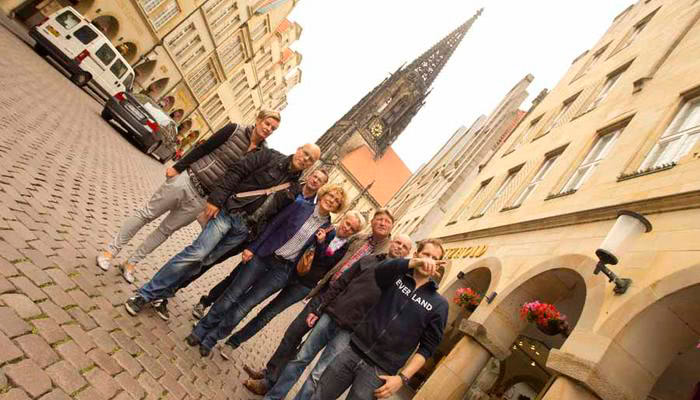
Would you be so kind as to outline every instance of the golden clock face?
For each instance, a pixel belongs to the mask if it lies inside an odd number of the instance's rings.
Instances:
[[[383,125],[379,122],[374,122],[370,128],[370,132],[371,132],[373,136],[378,137],[382,135],[383,133]]]

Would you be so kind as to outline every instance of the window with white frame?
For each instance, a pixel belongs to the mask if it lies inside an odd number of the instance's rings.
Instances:
[[[198,70],[192,75],[190,80],[193,92],[198,96],[203,96],[218,84],[218,78],[215,67],[211,61],[207,62]]]
[[[589,105],[586,110],[586,112],[590,111],[594,109],[599,105],[607,98],[609,94],[616,85],[626,68],[627,67],[618,70],[610,75],[609,74],[604,84],[593,101]]]
[[[179,14],[180,10],[175,0],[170,0],[161,11],[154,15],[151,19],[154,29],[158,30],[166,24],[173,18]]]
[[[518,172],[520,171],[521,167],[517,167],[516,169],[511,169],[499,188],[493,196],[481,209],[477,215],[478,216],[484,215],[489,211],[497,204],[498,200],[502,198],[513,181]]]
[[[549,155],[542,164],[530,183],[528,184],[522,192],[516,199],[512,205],[511,208],[519,207],[529,196],[537,187],[546,176],[550,170],[561,153],[560,151],[555,154]]]
[[[527,140],[528,137],[534,132],[535,128],[543,117],[541,114],[540,116],[532,120],[527,127],[523,130],[521,132],[511,145],[504,155],[509,153],[513,151]]]
[[[608,43],[598,50],[588,59],[586,63],[577,74],[574,79],[576,79],[586,74],[590,70],[592,66],[598,62],[607,49],[610,43]]]
[[[700,136],[700,96],[686,102],[674,119],[647,156],[640,169],[657,168],[677,161],[692,149]]]
[[[605,134],[597,138],[594,144],[580,165],[566,184],[559,193],[564,193],[578,190],[590,177],[598,166],[610,151],[614,145],[623,128],[621,128]]]
[[[251,41],[254,42],[260,39],[265,36],[268,32],[267,24],[265,20],[262,21],[252,29],[251,29],[250,33],[251,37]]]
[[[481,182],[480,186],[477,190],[471,197],[470,199],[463,204],[461,208],[457,211],[451,221],[456,221],[460,219],[471,207],[475,202],[475,200],[479,199],[483,194],[485,189],[489,184],[493,178],[490,178]]]
[[[229,71],[245,60],[244,46],[239,35],[235,35],[232,41],[226,43],[218,50],[222,61],[223,66],[225,70]]]
[[[140,0],[140,3],[146,13],[149,13],[161,4],[164,0]]]
[[[560,125],[561,123],[565,123],[565,117],[568,116],[568,111],[570,110],[572,105],[578,96],[580,92],[569,98],[563,102],[561,107],[557,114],[549,121],[544,131],[546,133]]]

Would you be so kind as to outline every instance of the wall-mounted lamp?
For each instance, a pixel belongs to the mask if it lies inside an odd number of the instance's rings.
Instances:
[[[615,282],[614,293],[623,295],[631,284],[632,280],[625,278],[620,278],[605,265],[616,265],[618,262],[618,256],[623,250],[625,246],[642,234],[652,230],[652,225],[643,215],[629,211],[624,210],[619,212],[615,223],[595,253],[599,259],[593,274],[602,272],[608,277],[610,282]]]
[[[492,293],[485,297],[486,300],[488,304],[491,304],[496,297],[497,296],[497,292],[493,291]]]

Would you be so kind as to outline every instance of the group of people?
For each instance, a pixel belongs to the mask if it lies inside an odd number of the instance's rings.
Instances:
[[[444,251],[439,241],[430,239],[418,243],[412,257],[413,242],[407,235],[390,236],[395,219],[388,209],[378,209],[369,222],[369,233],[361,233],[367,222],[361,213],[346,210],[349,196],[341,186],[328,184],[328,173],[320,169],[309,172],[322,153],[316,144],[305,144],[288,157],[268,147],[265,140],[279,127],[281,118],[278,112],[262,110],[253,125],[228,124],[166,171],[166,180],[143,207],[125,221],[120,230],[95,260],[99,268],[109,271],[117,255],[143,226],[168,212],[163,221],[121,266],[123,279],[133,284],[136,265],[179,229],[197,220],[203,229],[195,240],[172,258],[124,304],[128,313],[134,316],[150,305],[163,320],[168,320],[167,300],[214,266],[239,253],[242,261],[195,305],[192,315],[199,320],[185,340],[207,358],[216,346],[222,358],[229,360],[236,356],[236,348],[259,332],[279,313],[306,298],[305,308],[291,323],[264,369],[257,370],[246,364],[243,368],[250,377],[243,386],[266,399],[284,399],[316,355],[324,351],[295,399],[336,399],[350,386],[349,399],[387,398],[400,389],[423,365],[441,341],[447,319],[448,303],[438,292],[434,277],[441,273]],[[242,328],[230,335],[251,310],[274,294],[278,293]],[[332,225],[331,214],[340,216]]]

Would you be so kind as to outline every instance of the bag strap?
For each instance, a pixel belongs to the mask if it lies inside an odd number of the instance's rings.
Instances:
[[[249,191],[233,194],[237,198],[253,197],[263,195],[268,195],[289,188],[291,185],[290,181],[282,184],[277,185],[264,189]]]

